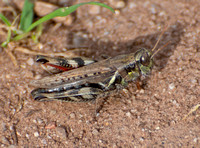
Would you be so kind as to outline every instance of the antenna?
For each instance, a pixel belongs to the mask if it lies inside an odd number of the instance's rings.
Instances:
[[[167,43],[160,48],[155,52],[153,54],[151,57],[151,60],[154,56],[155,54],[156,56],[156,52],[157,53],[169,44],[171,41],[168,41]]]
[[[168,25],[166,25],[164,29],[160,35],[157,42],[156,43],[153,49],[152,48],[152,53],[154,51],[158,44],[161,38],[168,27]]]

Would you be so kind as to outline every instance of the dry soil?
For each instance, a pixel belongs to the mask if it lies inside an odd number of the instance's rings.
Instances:
[[[146,146],[151,147],[155,146],[160,147],[200,147],[200,109],[195,110],[183,120],[193,107],[200,104],[200,0],[138,0],[116,1],[110,0],[108,1],[100,0],[117,9],[116,15],[104,8],[93,6],[83,6],[72,14],[72,23],[67,26],[53,21],[44,23],[44,29],[38,43],[34,43],[29,37],[21,41],[12,43],[6,48],[0,48],[0,147],[96,147],[139,147]],[[30,92],[35,88],[29,84],[33,80],[49,75],[40,65],[34,62],[35,55],[22,53],[15,50],[19,46],[43,53],[62,52],[66,51],[66,54],[77,56],[85,56],[98,60],[102,60],[102,54],[111,57],[122,54],[134,52],[141,47],[151,50],[154,46],[159,36],[167,24],[168,26],[158,46],[161,47],[170,41],[170,43],[154,57],[155,65],[150,77],[142,82],[142,89],[138,90],[134,82],[129,84],[127,88],[104,98],[100,98],[96,104],[92,102],[87,103],[45,102],[38,102],[31,99]],[[12,1],[4,1],[0,0],[0,11],[12,21],[15,18],[9,9],[2,9],[9,6],[13,8],[19,15],[20,11]],[[51,0],[50,2],[60,6],[64,6],[84,2],[83,0],[69,1],[65,3],[61,0]],[[1,27],[0,42],[6,41],[6,33],[5,29]],[[14,65],[8,53],[10,49],[17,60],[18,67]],[[95,112],[98,107],[99,111],[96,116]],[[38,19],[37,14],[34,19]],[[1,26],[4,22],[0,22]]]

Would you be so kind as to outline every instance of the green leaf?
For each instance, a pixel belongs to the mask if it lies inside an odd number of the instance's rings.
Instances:
[[[89,4],[90,5],[96,5],[101,6],[107,8],[113,12],[113,13],[115,12],[114,9],[107,5],[102,3],[96,2],[84,2],[86,3],[82,3],[74,5],[73,6],[60,8],[45,16],[40,19],[32,24],[31,24],[29,28],[25,30],[25,32],[29,32],[30,31],[35,27],[40,24],[55,17],[59,17],[66,16],[72,13],[73,12],[79,7],[83,5]]]
[[[34,14],[33,10],[34,4],[30,1],[32,0],[25,0],[21,16],[20,23],[20,29],[23,31],[27,30],[28,27],[32,24],[33,20],[33,16]]]
[[[10,27],[11,26],[11,22],[2,14],[0,12],[0,18],[6,25]]]

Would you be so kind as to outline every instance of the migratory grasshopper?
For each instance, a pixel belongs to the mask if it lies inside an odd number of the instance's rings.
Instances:
[[[31,92],[31,94],[35,100],[40,101],[45,101],[56,100],[70,102],[85,102],[94,100],[103,93],[116,89],[118,85],[127,86],[128,82],[137,80],[140,77],[149,75],[152,69],[153,65],[153,57],[160,49],[153,53],[158,43],[161,38],[164,31],[163,31],[154,47],[151,52],[144,48],[140,49],[134,53],[120,55],[115,57],[106,59],[98,62],[82,58],[73,58],[69,59],[59,58],[52,58],[44,56],[37,56],[36,61],[63,70],[64,72],[42,78],[43,79],[33,81],[32,85],[39,87]],[[64,71],[71,68],[73,70]]]

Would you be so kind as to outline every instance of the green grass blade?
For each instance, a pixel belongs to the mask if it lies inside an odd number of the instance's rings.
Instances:
[[[25,0],[21,16],[20,23],[20,29],[23,31],[27,30],[30,25],[31,25],[33,21],[33,17],[34,13],[33,10],[34,4],[30,1],[32,0]]]
[[[6,47],[9,42],[10,42],[11,38],[11,28],[9,28],[6,41],[4,41],[1,45],[2,47]]]
[[[115,12],[114,9],[107,5],[102,3],[96,2],[84,2],[86,3],[82,3],[74,5],[73,6],[60,8],[45,16],[40,19],[32,24],[25,32],[29,32],[30,31],[35,27],[40,24],[55,17],[56,17],[60,16],[58,17],[66,16],[72,13],[73,12],[79,7],[83,5],[89,4],[90,5],[96,5],[101,6],[107,8],[113,12]]]
[[[40,41],[38,40],[42,33],[43,29],[43,24],[41,24],[37,26],[36,31],[32,33],[31,37],[34,42],[34,43],[38,43]]]
[[[31,34],[30,32],[25,32],[27,33],[20,34],[11,39],[13,41],[17,41],[22,39],[25,38]]]
[[[6,25],[10,27],[11,26],[11,22],[2,14],[0,12],[0,18]]]

